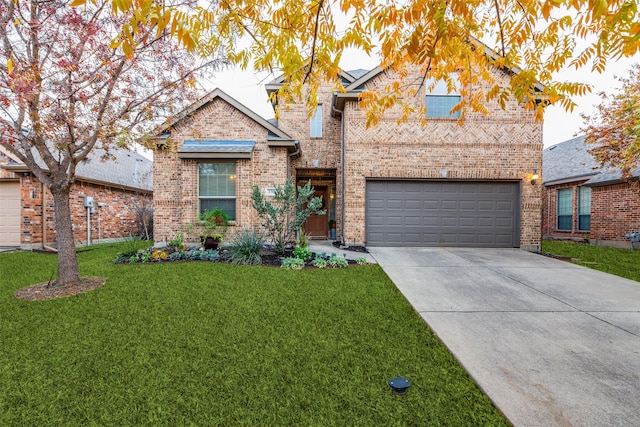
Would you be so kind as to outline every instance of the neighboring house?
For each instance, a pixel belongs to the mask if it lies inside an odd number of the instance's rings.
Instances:
[[[100,149],[94,149],[89,159],[80,163],[77,168],[76,181],[73,185],[70,198],[74,235],[77,244],[86,244],[88,240],[94,243],[120,239],[140,233],[138,217],[146,207],[150,217],[152,191],[152,161],[134,152],[122,150],[109,151],[110,160],[103,161],[102,157],[107,153]],[[56,248],[55,218],[52,195],[27,167],[0,145],[0,246],[19,247],[25,249]],[[93,198],[93,212],[89,212],[85,206],[85,197]]]
[[[427,94],[423,84],[412,101],[416,110],[427,103],[429,122],[424,128],[414,119],[398,125],[399,111],[389,112],[377,126],[368,128],[357,98],[363,89],[382,88],[394,78],[387,71],[377,68],[370,71],[358,70],[341,74],[346,93],[336,93],[329,84],[321,88],[318,95],[319,105],[310,120],[304,104],[280,105],[278,122],[264,119],[220,90],[215,90],[159,129],[157,143],[160,148],[154,155],[154,228],[156,241],[169,241],[179,232],[185,233],[203,210],[216,206],[226,209],[232,217],[231,234],[241,227],[254,227],[260,223],[252,207],[251,190],[254,185],[269,195],[274,183],[281,184],[290,176],[298,186],[310,181],[325,202],[327,216],[312,216],[305,225],[305,232],[313,238],[327,238],[330,234],[329,224],[337,223],[337,239],[348,245],[519,247],[532,250],[539,249],[541,233],[541,186],[530,184],[531,176],[542,169],[542,123],[535,120],[534,114],[515,102],[508,102],[505,111],[496,104],[489,105],[491,115],[469,112],[462,126],[448,111],[460,100],[460,95],[446,93],[439,84],[433,93]],[[496,69],[493,76],[506,85],[514,73]],[[281,78],[265,86],[269,93],[277,91],[282,84]],[[415,70],[416,82],[423,77]]]
[[[632,171],[633,180],[623,182],[619,169],[603,169],[590,154],[583,135],[545,149],[543,153],[543,236],[551,238],[587,240],[593,244],[624,247],[630,247],[630,242],[623,237],[632,230],[640,230],[640,193],[636,181],[640,174],[640,168]]]

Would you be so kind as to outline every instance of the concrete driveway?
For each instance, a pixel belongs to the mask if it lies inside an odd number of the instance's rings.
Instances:
[[[415,309],[512,423],[517,426],[640,426],[640,283],[516,249],[415,248],[370,248],[371,253]]]

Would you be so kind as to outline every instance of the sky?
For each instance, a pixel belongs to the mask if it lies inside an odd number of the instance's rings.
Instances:
[[[603,91],[609,93],[617,90],[619,83],[614,76],[624,76],[634,63],[640,63],[640,55],[615,62],[610,62],[604,74],[593,73],[587,68],[577,70],[567,70],[558,74],[557,81],[576,81],[589,84],[593,86],[592,92],[587,96],[573,98],[577,105],[573,112],[565,112],[563,108],[554,106],[548,107],[545,114],[543,141],[545,148],[570,139],[579,134],[580,127],[585,124],[579,113],[591,114],[595,113],[595,106],[600,103],[600,98],[597,94]],[[220,72],[215,75],[211,84],[214,89],[216,86],[266,119],[273,117],[273,111],[267,100],[267,94],[263,86],[275,77],[265,73],[259,75],[252,71],[244,71],[237,69],[229,69]],[[341,65],[344,70],[348,70],[361,68],[370,69],[377,65],[377,61],[356,50],[344,54]]]

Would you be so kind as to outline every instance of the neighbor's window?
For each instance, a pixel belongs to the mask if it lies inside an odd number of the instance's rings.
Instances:
[[[236,219],[236,166],[234,162],[222,162],[218,163],[200,163],[199,166],[199,212],[201,213],[207,210],[217,208],[224,210],[232,221]]]
[[[572,203],[573,189],[570,188],[566,189],[561,189],[557,190],[557,230],[571,231],[573,218],[572,217]]]
[[[578,231],[590,231],[591,203],[591,187],[578,187]]]
[[[314,113],[310,120],[310,137],[322,137],[322,106],[321,104],[316,107],[316,109]]]
[[[461,97],[457,90],[451,93],[448,93],[447,83],[440,79],[435,85],[432,91],[426,94],[426,117],[431,118],[460,118],[460,112],[451,113],[451,109],[461,101]],[[425,87],[429,88],[433,81],[425,83]]]

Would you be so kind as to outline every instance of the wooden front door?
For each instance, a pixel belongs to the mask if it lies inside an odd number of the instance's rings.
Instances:
[[[318,239],[326,239],[328,235],[328,211],[327,214],[323,215],[312,214],[307,220],[303,226],[305,234],[311,238]],[[315,190],[314,197],[322,196],[322,209],[327,210],[328,208],[328,192],[327,187],[317,187]]]

